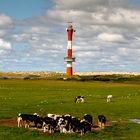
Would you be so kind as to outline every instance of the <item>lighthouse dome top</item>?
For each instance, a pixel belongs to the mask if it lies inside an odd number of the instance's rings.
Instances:
[[[72,29],[73,26],[70,24],[68,25],[68,29]]]

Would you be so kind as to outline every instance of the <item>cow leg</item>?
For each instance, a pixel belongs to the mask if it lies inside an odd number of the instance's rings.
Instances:
[[[100,129],[102,126],[101,122],[98,122]]]
[[[19,127],[23,126],[21,124],[22,118],[21,117],[17,117],[18,128]]]
[[[46,127],[44,125],[43,130],[44,134],[46,131]]]
[[[81,130],[80,133],[80,135],[83,135],[84,134],[84,130]]]
[[[25,128],[29,128],[29,122],[27,121],[25,121]]]
[[[102,129],[106,128],[105,127],[105,123],[102,123]]]
[[[82,98],[81,97],[81,102],[84,103],[84,99]]]

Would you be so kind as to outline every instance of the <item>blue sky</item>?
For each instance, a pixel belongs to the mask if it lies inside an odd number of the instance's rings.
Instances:
[[[28,18],[34,16],[38,16],[43,14],[47,11],[45,10],[49,8],[52,6],[52,1],[50,0],[0,0],[0,13],[3,13],[15,19],[19,19]]]
[[[137,4],[139,5],[140,4],[140,0],[129,0],[129,4],[130,3],[134,5],[138,5]]]
[[[76,31],[73,38],[73,54],[76,58],[76,62],[72,64],[74,72],[87,71],[117,71],[140,72],[140,27],[140,0],[75,0],[77,1],[72,0],[0,0],[0,71],[57,71],[64,72],[66,68],[66,63],[63,61],[67,51],[67,36],[66,29],[68,21],[72,21]]]

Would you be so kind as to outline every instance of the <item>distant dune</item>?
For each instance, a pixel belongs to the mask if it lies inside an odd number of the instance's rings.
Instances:
[[[6,77],[4,78],[20,78],[20,79],[30,76],[34,76],[43,78],[47,77],[58,76],[66,76],[66,73],[64,72],[0,72],[0,77],[2,78]],[[90,76],[103,75],[132,75],[136,76],[140,75],[140,72],[76,72],[72,75],[86,76]]]
[[[22,79],[30,77],[36,78],[35,77],[37,78],[38,77],[42,78],[51,77],[58,75],[60,75],[60,76],[65,74],[61,72],[60,72],[0,72],[0,78],[9,78],[10,79],[11,78]]]
[[[84,76],[85,74],[85,76],[92,75],[115,75],[113,74],[118,75],[136,75],[134,76],[140,75],[140,72],[77,72],[73,74],[78,75]]]

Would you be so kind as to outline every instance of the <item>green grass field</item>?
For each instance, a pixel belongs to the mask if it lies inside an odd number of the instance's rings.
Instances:
[[[94,117],[94,122],[97,123],[97,115],[103,114],[107,117],[107,121],[112,125],[101,131],[90,133],[81,136],[78,134],[61,134],[57,133],[50,135],[43,134],[42,132],[28,130],[28,129],[14,127],[10,126],[6,126],[0,123],[0,140],[43,140],[47,139],[66,140],[72,139],[73,140],[77,139],[92,140],[140,140],[140,124],[136,124],[129,121],[129,119],[140,119],[140,87],[139,83],[132,82],[128,83],[102,82],[92,82],[70,81],[48,80],[12,80],[6,79],[8,80],[0,80],[0,120],[12,118],[16,118],[18,113],[32,113],[36,112],[44,117],[47,113],[66,114],[70,114],[77,117],[81,118],[85,114],[90,114]],[[85,96],[85,103],[81,104],[75,104],[74,101],[76,95],[81,95]],[[106,102],[106,97],[109,93],[113,95],[113,101],[109,103]]]

